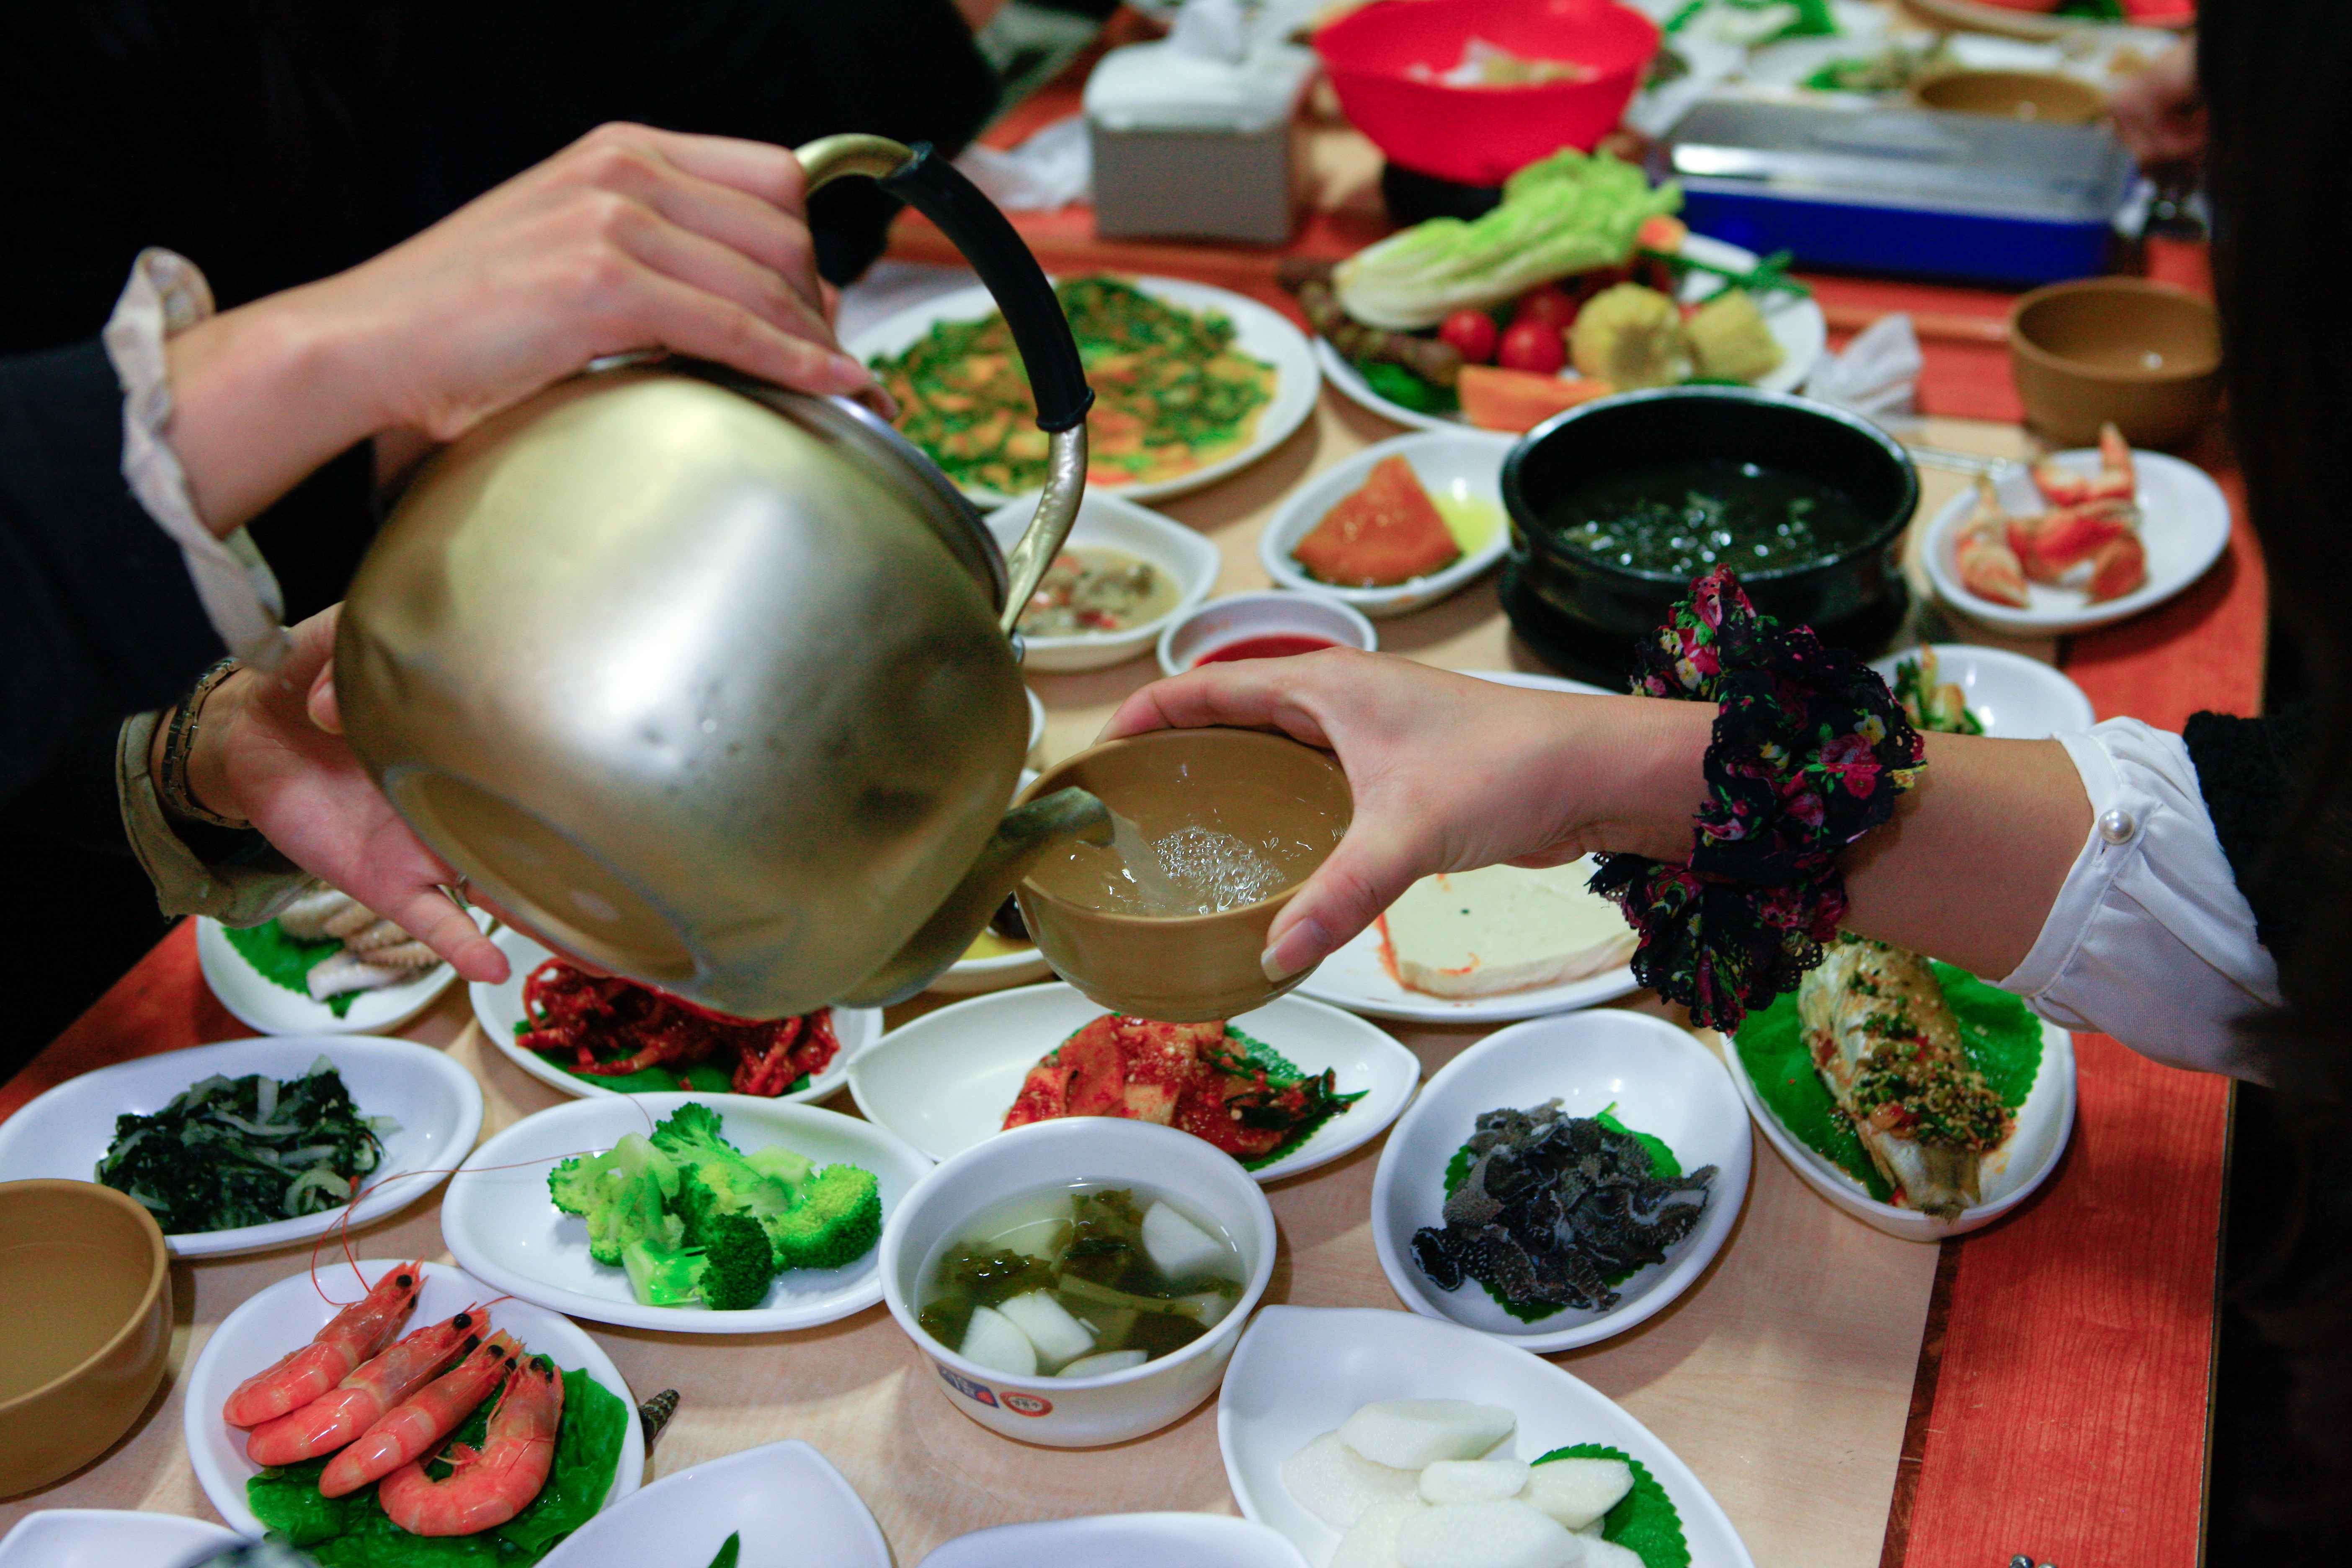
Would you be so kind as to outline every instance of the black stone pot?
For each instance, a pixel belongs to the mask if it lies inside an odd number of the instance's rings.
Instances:
[[[1810,623],[1825,640],[1867,654],[1879,653],[1901,625],[1909,599],[1899,564],[1899,541],[1919,501],[1916,471],[1905,450],[1874,423],[1827,404],[1742,387],[1688,386],[1616,395],[1560,414],[1528,434],[1507,457],[1501,484],[1512,531],[1501,587],[1502,603],[1520,637],[1563,672],[1615,687],[1625,681],[1635,644],[1654,632],[1688,587],[1688,579],[1672,573],[1642,571],[1595,559],[1563,543],[1544,520],[1553,500],[1601,473],[1695,459],[1749,461],[1801,474],[1843,491],[1877,522],[1864,542],[1816,560],[1738,576],[1757,609],[1784,621]]]

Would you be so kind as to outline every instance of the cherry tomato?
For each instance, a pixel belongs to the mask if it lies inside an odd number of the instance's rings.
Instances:
[[[1539,321],[1521,320],[1514,322],[1502,335],[1496,362],[1504,368],[1549,374],[1558,373],[1567,361],[1563,335],[1558,328]]]
[[[1520,298],[1514,311],[1513,325],[1528,321],[1539,321],[1551,326],[1557,331],[1563,331],[1571,324],[1578,311],[1578,304],[1558,287],[1547,285],[1532,290]]]
[[[1444,319],[1438,331],[1438,339],[1454,347],[1467,363],[1489,363],[1496,352],[1499,331],[1492,318],[1483,310],[1465,309],[1453,312]]]

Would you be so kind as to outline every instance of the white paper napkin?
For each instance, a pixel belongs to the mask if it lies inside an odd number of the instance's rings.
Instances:
[[[1907,313],[1895,312],[1882,317],[1855,336],[1843,352],[1820,360],[1801,388],[1806,395],[1843,406],[1873,419],[1900,418],[1915,414],[1917,381],[1924,364],[1912,321]]]

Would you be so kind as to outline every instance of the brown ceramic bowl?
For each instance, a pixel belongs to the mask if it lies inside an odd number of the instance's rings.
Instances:
[[[2220,397],[2221,337],[2218,314],[2210,302],[2182,289],[2135,279],[2105,277],[2048,285],[2020,297],[2009,318],[2011,372],[2031,425],[2062,447],[2092,444],[2103,424],[2113,421],[2134,446],[2158,447],[2178,445],[2196,434],[2210,419]]]
[[[1954,69],[1934,73],[1915,82],[1910,90],[1916,102],[1932,109],[2058,124],[2090,124],[2105,116],[2107,107],[2105,97],[2097,88],[2063,74],[2027,71]]]
[[[1278,735],[1234,728],[1158,731],[1096,746],[1051,768],[1024,792],[1024,800],[1073,785],[1091,791],[1153,842],[1187,826],[1208,828],[1255,844],[1281,843],[1292,878],[1269,897],[1210,914],[1167,917],[1121,910],[1106,887],[1123,864],[1113,851],[1088,844],[1050,855],[1024,880],[1017,898],[1033,939],[1056,972],[1099,1005],[1132,1016],[1173,1023],[1223,1019],[1248,1011],[1293,988],[1305,974],[1276,984],[1266,979],[1259,963],[1271,923],[1302,880],[1328,855],[1351,819],[1352,801],[1343,773],[1328,754]]]
[[[65,1476],[102,1453],[123,1435],[144,1408],[163,1373],[171,1340],[171,1302],[165,1240],[152,1215],[128,1195],[92,1182],[29,1180],[0,1184],[0,1497],[26,1493]]]

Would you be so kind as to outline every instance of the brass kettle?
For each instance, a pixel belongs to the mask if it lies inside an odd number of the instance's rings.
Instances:
[[[483,894],[558,948],[719,1011],[755,1018],[902,1000],[958,958],[1036,857],[1070,834],[1108,840],[1108,815],[1090,795],[1066,790],[1007,815],[1029,726],[1013,626],[1074,521],[1085,481],[1087,390],[1075,342],[1045,277],[1003,215],[931,150],[855,135],[802,148],[811,190],[845,174],[870,175],[940,224],[975,264],[1012,325],[1051,438],[1050,476],[1031,524],[1006,560],[972,507],[923,454],[857,404],[792,393],[693,362],[592,370],[501,414],[434,457],[405,492],[355,576],[341,617],[334,679],[353,749],[415,831]]]

